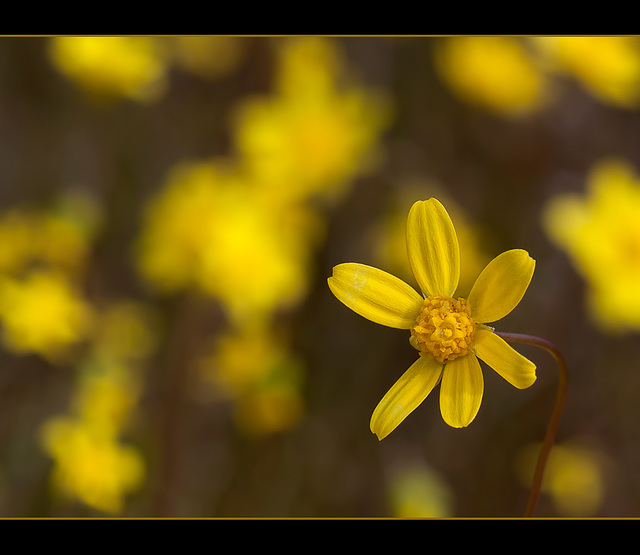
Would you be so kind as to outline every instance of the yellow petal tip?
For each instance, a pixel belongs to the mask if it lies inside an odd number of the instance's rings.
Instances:
[[[382,434],[381,435],[380,431],[374,423],[375,416],[375,412],[372,416],[370,423],[370,429],[371,433],[375,435],[377,437],[378,441],[380,441],[386,436]]]

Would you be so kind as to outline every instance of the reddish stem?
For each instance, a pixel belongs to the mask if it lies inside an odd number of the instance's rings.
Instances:
[[[538,459],[534,475],[529,499],[525,511],[526,518],[532,516],[541,488],[545,467],[555,439],[566,396],[568,381],[568,375],[567,366],[563,356],[555,346],[547,340],[533,336],[522,334],[494,332],[508,342],[515,342],[534,345],[544,349],[554,357],[559,369],[559,378],[558,389],[554,409],[548,425],[544,441]]]

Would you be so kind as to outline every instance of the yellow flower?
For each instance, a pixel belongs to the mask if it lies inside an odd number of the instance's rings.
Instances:
[[[597,515],[604,502],[606,490],[606,460],[601,451],[583,441],[574,439],[563,444],[554,446],[550,453],[542,485],[542,491],[548,494],[561,516],[570,517],[589,517]],[[523,448],[516,461],[516,469],[523,484],[530,485],[533,476],[537,457],[541,445],[533,444]]]
[[[93,367],[83,368],[84,372],[81,378],[79,386],[72,400],[74,412],[80,420],[90,426],[97,433],[115,438],[130,418],[139,399],[141,390],[141,380],[132,370],[125,365],[117,363],[109,363]]]
[[[579,81],[589,93],[602,102],[627,108],[637,107],[640,101],[640,40],[634,36],[610,36],[606,37],[536,37],[532,39],[546,58],[552,69],[567,72]]]
[[[303,400],[300,392],[293,384],[279,383],[257,389],[242,397],[236,407],[235,418],[243,432],[253,435],[266,435],[290,429],[299,422],[304,412]]]
[[[76,499],[91,507],[107,513],[118,514],[124,509],[126,495],[133,491],[141,485],[145,476],[145,466],[141,455],[134,447],[117,443],[113,437],[101,434],[84,422],[65,417],[58,417],[46,422],[42,430],[42,442],[47,452],[55,460],[52,475],[52,485],[55,490],[72,499]]]
[[[22,280],[7,278],[0,280],[0,322],[3,327],[3,342],[8,349],[15,353],[36,352],[52,362],[62,361],[74,345],[86,338],[89,333],[93,315],[92,308],[67,279],[58,273],[43,271],[34,271]]]
[[[79,37],[67,36],[52,38],[50,44],[50,55],[55,66],[59,71],[88,91],[109,97],[126,97],[136,101],[146,102],[155,100],[163,93],[166,86],[166,63],[159,41],[151,37],[112,36],[106,37]]]
[[[158,291],[170,293],[193,288],[221,301],[232,320],[245,320],[249,316],[254,319],[278,308],[287,308],[298,302],[306,292],[307,276],[311,263],[311,248],[321,231],[321,220],[310,211],[279,203],[264,193],[245,173],[242,167],[216,160],[210,163],[202,162],[181,165],[172,171],[162,191],[150,202],[137,248],[139,267],[142,277]]]
[[[267,382],[277,369],[295,368],[296,364],[284,340],[275,333],[271,324],[254,326],[251,322],[235,329],[225,330],[216,337],[212,353],[203,359],[201,367],[203,378],[217,388],[223,396],[233,399],[238,399],[257,386]]]
[[[452,297],[458,285],[460,272],[458,239],[450,217],[440,202],[432,198],[414,203],[409,213],[406,227],[407,249],[411,269],[424,297],[399,278],[373,267],[354,263],[341,264],[335,267],[328,283],[333,294],[348,307],[371,321],[394,328],[411,330],[410,342],[420,353],[419,358],[392,387],[374,410],[370,424],[372,432],[381,440],[394,430],[427,396],[440,383],[440,406],[443,419],[452,427],[464,427],[471,423],[479,410],[484,390],[484,380],[478,357],[516,388],[530,387],[536,379],[535,365],[511,347],[486,324],[500,319],[510,313],[521,300],[532,278],[535,262],[525,250],[515,249],[504,252],[492,260],[480,274],[466,299]]]
[[[375,245],[374,257],[377,266],[386,268],[392,273],[411,285],[415,285],[406,254],[405,242],[406,214],[416,196],[420,196],[427,190],[438,193],[434,195],[442,200],[443,194],[438,187],[431,187],[427,184],[421,183],[410,187],[397,198],[389,203],[389,208],[384,218],[376,224],[374,231]],[[477,276],[490,259],[488,246],[492,242],[489,234],[471,219],[469,215],[452,198],[444,198],[444,203],[456,229],[460,245],[460,260],[461,272],[458,290],[459,295],[467,295]]]
[[[548,92],[548,84],[546,76],[538,67],[521,42],[514,38],[506,37],[471,37],[440,38],[436,44],[435,57],[436,67],[444,80],[456,94],[466,101],[506,116],[520,116],[533,112],[542,106],[546,100]]]
[[[225,75],[237,68],[242,60],[246,50],[245,38],[230,36],[177,36],[167,39],[171,42],[168,46],[175,65],[200,77],[207,79],[211,79]]]
[[[203,378],[214,386],[216,395],[233,401],[235,418],[239,429],[250,434],[268,434],[291,428],[299,421],[304,411],[303,397],[300,390],[303,371],[301,362],[291,349],[286,338],[276,331],[272,322],[257,324],[253,320],[236,328],[223,331],[215,342],[213,352],[202,360],[201,369]]]
[[[132,301],[119,301],[108,307],[104,311],[97,319],[92,347],[95,356],[102,361],[126,362],[140,361],[152,353],[157,343],[157,326],[156,317],[152,310],[143,304]]]
[[[201,264],[202,253],[213,243],[207,233],[203,233],[202,224],[215,221],[215,208],[219,203],[218,182],[227,182],[223,174],[211,163],[194,163],[192,164],[180,164],[171,170],[159,194],[150,200],[145,212],[142,230],[137,246],[138,263],[140,272],[147,283],[151,284],[154,289],[169,293],[191,287],[196,280],[193,270]]]
[[[0,215],[0,272],[15,276],[22,275],[34,266],[43,266],[57,269],[70,276],[78,276],[86,267],[91,241],[95,233],[96,223],[96,208],[90,201],[79,196],[67,195],[58,199],[58,205],[55,211],[41,211],[20,207],[15,207]]]
[[[446,518],[452,516],[453,502],[453,492],[441,475],[432,468],[422,464],[413,463],[404,468],[395,469],[391,475],[390,492],[390,503],[392,510],[392,516],[399,518]]]
[[[627,329],[640,329],[640,214],[640,181],[632,166],[623,160],[605,159],[594,165],[588,176],[586,195],[570,194],[558,195],[550,201],[543,215],[543,225],[551,240],[568,254],[577,271],[587,282],[588,305],[597,324],[610,331],[623,331]]]
[[[241,104],[235,115],[234,126],[236,147],[252,173],[265,183],[271,184],[275,194],[297,199],[320,194],[328,199],[340,194],[357,174],[366,172],[378,162],[377,142],[390,117],[390,108],[387,98],[356,85],[341,86],[344,75],[341,53],[334,41],[316,37],[305,37],[284,41],[277,80],[277,89],[274,95],[249,98]]]

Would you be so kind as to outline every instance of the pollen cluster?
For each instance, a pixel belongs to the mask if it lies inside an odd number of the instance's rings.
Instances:
[[[414,325],[411,329],[411,344],[420,351],[421,356],[428,355],[442,363],[452,360],[460,356],[468,354],[472,346],[475,332],[475,323],[471,316],[470,304],[463,298],[457,300],[445,295],[438,294],[426,298]]]

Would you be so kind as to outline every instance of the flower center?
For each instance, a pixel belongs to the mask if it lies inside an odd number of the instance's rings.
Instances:
[[[460,356],[468,354],[473,344],[476,325],[471,316],[470,304],[463,298],[457,299],[444,295],[437,294],[426,298],[414,325],[411,329],[410,343],[419,351],[421,356],[428,355],[442,363],[452,360]]]

